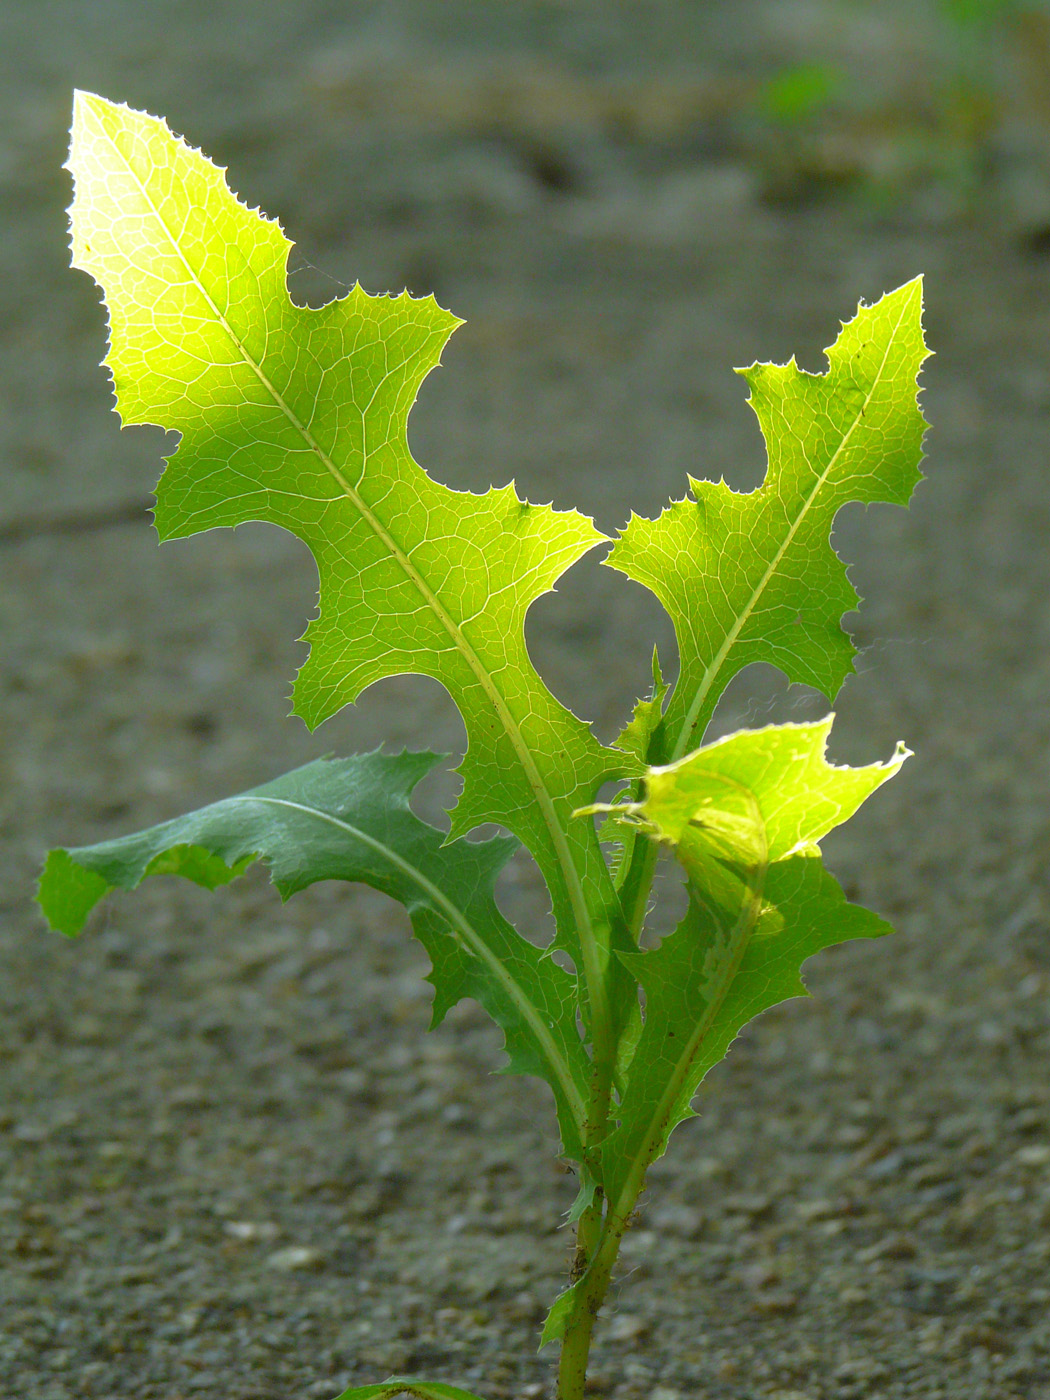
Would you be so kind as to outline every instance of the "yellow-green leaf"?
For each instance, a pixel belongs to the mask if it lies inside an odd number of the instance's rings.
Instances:
[[[651,1162],[662,1152],[675,1125],[691,1113],[690,1102],[704,1076],[724,1055],[740,1029],[760,1012],[784,1000],[805,994],[800,966],[817,951],[845,940],[888,932],[888,925],[868,911],[849,904],[822,864],[818,842],[899,769],[908,753],[901,745],[888,763],[856,768],[828,765],[825,755],[830,717],[815,723],[777,726],[734,734],[670,765],[649,770],[643,800],[621,807],[623,818],[672,851],[686,870],[690,904],[683,922],[653,950],[620,955],[646,994],[645,1022],[616,1115],[620,1123],[602,1146],[602,1182],[614,1209],[620,1197],[632,1200]]]
[[[305,632],[311,651],[295,682],[294,708],[311,727],[355,700],[368,685],[399,672],[425,673],[445,686],[462,712],[468,736],[462,795],[451,817],[455,836],[489,821],[507,827],[533,852],[550,887],[561,941],[586,977],[585,1010],[609,1027],[607,976],[617,903],[591,824],[569,820],[608,775],[632,770],[629,756],[601,747],[588,728],[553,697],[533,669],[525,643],[524,620],[530,605],[603,537],[587,517],[521,501],[512,485],[475,496],[432,481],[410,455],[406,423],[417,392],[459,321],[429,297],[367,295],[359,286],[320,309],[296,306],[286,290],[289,242],[278,225],[233,196],[222,171],[151,116],[82,92],[76,100],[69,166],[75,177],[72,229],[73,260],[102,286],[110,317],[109,367],[122,420],[176,430],[181,438],[157,489],[156,526],[164,539],[256,519],[276,523],[308,543],[320,572],[319,614]]]
[[[764,662],[780,668],[791,681],[809,684],[833,699],[852,668],[855,647],[840,621],[860,600],[829,540],[836,513],[847,502],[907,503],[918,480],[925,421],[916,403],[916,376],[928,353],[921,334],[922,282],[916,278],[870,306],[861,306],[828,351],[828,372],[811,375],[795,365],[755,365],[743,371],[767,446],[768,470],[764,483],[752,493],[736,493],[724,483],[689,479],[690,497],[670,505],[655,521],[633,516],[604,562],[651,589],[674,621],[680,654],[680,674],[665,715],[669,758],[677,759],[699,746],[716,704],[731,678],[750,663]]]

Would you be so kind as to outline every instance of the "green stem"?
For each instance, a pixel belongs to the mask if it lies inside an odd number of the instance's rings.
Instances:
[[[761,909],[768,853],[764,847],[748,881],[750,895],[730,937],[724,964],[713,987],[707,1012],[689,1039],[659,1102],[654,1105],[649,1127],[634,1153],[633,1161],[616,1198],[609,1201],[598,1240],[588,1246],[585,1271],[579,1277],[580,1287],[565,1329],[559,1373],[558,1400],[582,1400],[593,1326],[608,1290],[623,1235],[645,1183],[647,1170],[660,1150],[669,1113],[694,1062],[701,1045],[735,977]]]
[[[624,1233],[639,1192],[628,1202],[624,1194],[618,1209],[608,1211],[597,1247],[592,1256],[571,1316],[565,1328],[559,1365],[557,1400],[583,1400],[589,1356],[595,1322],[606,1297]]]
[[[595,1321],[606,1296],[624,1232],[641,1186],[629,1202],[622,1193],[619,1209],[606,1212],[603,1191],[599,1185],[592,1202],[579,1218],[575,1255],[570,1284],[583,1279],[583,1287],[563,1337],[559,1363],[557,1400],[583,1400],[590,1349]],[[607,1133],[611,1111],[614,1061],[598,1057],[596,1048],[592,1093],[584,1146],[595,1150]],[[630,876],[631,904],[623,908],[633,942],[637,940],[647,906],[655,868],[657,851],[654,843],[646,841],[643,851],[636,851]]]
[[[583,1400],[589,1354],[595,1318],[590,1312],[581,1309],[577,1317],[567,1328],[563,1341],[560,1359],[556,1394],[557,1400]]]
[[[589,1356],[595,1321],[607,1294],[623,1234],[641,1187],[628,1203],[623,1192],[618,1210],[608,1209],[600,1184],[592,1201],[580,1217],[570,1284],[583,1283],[564,1333],[559,1362],[557,1400],[583,1400]],[[635,843],[615,885],[618,902],[631,942],[637,945],[646,914],[659,852],[656,843],[646,839]],[[615,1040],[603,1043],[592,1024],[594,1063],[591,1098],[584,1138],[585,1148],[592,1158],[608,1131],[619,1044]],[[662,731],[651,738],[649,761],[658,762],[663,742]],[[635,799],[641,799],[642,783],[635,783]],[[610,980],[614,964],[609,965]]]
[[[647,912],[656,867],[660,851],[656,842],[643,836],[636,836],[627,872],[620,890],[620,897],[632,942],[638,943]]]
[[[625,1230],[645,1184],[646,1172],[660,1150],[669,1113],[694,1062],[699,1049],[733,982],[761,910],[768,854],[765,842],[747,881],[749,896],[729,937],[723,964],[711,993],[708,1009],[686,1044],[660,1100],[654,1107],[648,1130],[637,1147],[630,1167],[616,1197],[608,1201],[597,1240],[594,1232],[598,1217],[591,1213],[602,1203],[598,1194],[588,1211],[581,1217],[573,1282],[579,1285],[564,1332],[559,1369],[557,1400],[583,1400],[588,1360],[595,1321],[606,1296]],[[653,863],[639,872],[638,899],[648,899]],[[753,812],[759,830],[760,813]],[[590,1139],[589,1147],[601,1141]]]

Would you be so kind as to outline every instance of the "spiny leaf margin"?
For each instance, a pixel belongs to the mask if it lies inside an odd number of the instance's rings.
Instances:
[[[156,118],[90,94],[77,93],[69,163],[76,184],[71,215],[73,260],[102,287],[110,322],[109,366],[123,423],[155,423],[182,435],[157,488],[156,524],[163,539],[259,519],[286,528],[309,545],[319,569],[319,614],[304,634],[311,651],[295,682],[294,708],[312,726],[356,699],[366,687],[389,675],[414,672],[438,679],[459,706],[468,735],[461,796],[452,813],[453,836],[491,822],[512,831],[532,851],[551,891],[560,944],[586,974],[585,1007],[613,1033],[616,1010],[606,1004],[608,967],[621,1002],[628,991],[611,956],[618,907],[593,828],[570,818],[605,779],[637,770],[631,756],[602,747],[586,725],[556,700],[534,671],[524,637],[525,614],[563,572],[606,537],[582,514],[522,502],[511,485],[476,495],[436,483],[413,461],[406,426],[417,392],[459,321],[428,298],[369,296],[359,286],[321,308],[298,307],[287,294],[288,242],[279,225],[238,201],[219,169]]]
[[[852,667],[856,649],[840,620],[861,601],[829,539],[837,511],[848,502],[907,504],[921,477],[922,440],[927,426],[916,399],[916,378],[929,353],[922,333],[922,278],[918,277],[856,312],[827,351],[828,371],[819,375],[800,370],[793,357],[786,365],[759,364],[737,371],[745,378],[767,448],[768,464],[764,483],[751,493],[738,493],[725,484],[689,478],[690,497],[672,503],[655,521],[633,515],[602,563],[651,589],[672,617],[679,646],[680,672],[665,715],[671,760],[697,748],[726,685],[744,666],[763,661],[780,669],[790,681],[813,686],[833,701]]]

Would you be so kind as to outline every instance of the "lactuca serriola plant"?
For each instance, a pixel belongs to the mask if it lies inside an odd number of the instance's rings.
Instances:
[[[858,310],[829,349],[826,373],[758,363],[743,372],[769,452],[765,482],[749,494],[698,478],[654,520],[631,517],[602,562],[653,591],[673,620],[680,658],[673,687],[659,672],[616,742],[606,744],[549,692],[530,660],[523,630],[528,609],[578,558],[610,542],[585,515],[522,501],[511,484],[476,496],[432,481],[408,451],[407,415],[459,320],[429,297],[369,295],[358,286],[318,310],[295,305],[287,293],[288,242],[279,225],[237,201],[219,169],[153,117],[82,93],[77,95],[71,144],[73,261],[100,284],[110,316],[109,366],[122,422],[157,424],[180,435],[157,489],[156,524],[162,540],[262,519],[294,532],[313,552],[320,578],[318,615],[305,631],[310,653],[294,683],[294,712],[314,727],[382,678],[411,671],[440,681],[458,705],[468,736],[448,835],[419,819],[409,805],[415,785],[440,760],[430,752],[375,753],[318,761],[238,795],[128,837],[50,853],[38,899],[53,928],[75,935],[102,896],[157,874],[178,874],[213,889],[263,860],[283,898],[323,878],[362,882],[402,902],[430,959],[435,1024],[463,997],[475,998],[503,1030],[509,1070],[540,1076],[552,1089],[564,1156],[579,1175],[575,1257],[566,1289],[553,1303],[541,1340],[560,1343],[559,1400],[581,1400],[593,1328],[645,1178],[706,1075],[745,1024],[766,1008],[804,993],[801,965],[823,947],[888,931],[878,916],[849,903],[822,863],[819,842],[901,767],[907,750],[865,768],[831,766],[824,755],[832,718],[740,732],[704,745],[705,732],[725,685],[746,665],[762,661],[833,699],[852,668],[855,649],[841,619],[860,602],[829,539],[836,512],[848,501],[906,503],[918,481],[924,425],[915,380],[924,358],[919,279]],[[520,843],[532,854],[549,889],[557,932],[542,950],[507,923],[493,898],[496,876]],[[643,939],[656,863],[662,852],[679,862],[689,896],[686,916],[663,940]],[[449,1384],[397,1377],[348,1391],[342,1400],[387,1396],[470,1397]],[[508,833],[482,842],[463,839],[486,822]],[[620,793],[599,810],[595,795],[611,779]]]

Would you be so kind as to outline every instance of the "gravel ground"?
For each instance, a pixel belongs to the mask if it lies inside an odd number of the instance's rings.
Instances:
[[[109,906],[76,945],[45,933],[28,897],[44,849],[111,836],[255,783],[320,753],[402,742],[455,749],[459,720],[436,685],[392,679],[312,736],[284,715],[316,578],[298,544],[262,526],[156,548],[144,511],[163,438],[147,428],[119,434],[98,368],[103,321],[90,283],[67,270],[60,163],[73,84],[164,113],[297,239],[295,295],[329,295],[335,279],[435,293],[466,320],[412,416],[415,452],[441,480],[474,488],[515,477],[524,495],[590,511],[606,529],[681,494],[686,470],[752,486],[762,475],[762,446],[731,365],[790,356],[814,370],[841,317],[920,270],[928,275],[928,478],[911,511],[844,511],[835,536],[863,596],[860,670],[838,701],[837,759],[870,762],[903,736],[919,756],[826,851],[849,894],[893,918],[897,936],[824,954],[808,971],[814,998],[771,1012],[742,1036],[657,1170],[595,1350],[594,1393],[624,1400],[989,1400],[1050,1397],[1050,949],[1046,868],[1050,711],[1049,258],[1044,100],[1016,65],[1039,49],[1039,14],[991,75],[1011,80],[976,158],[927,83],[965,67],[925,7],[713,0],[709,3],[227,3],[0,4],[0,394],[0,603],[4,708],[0,1063],[0,1395],[17,1400],[319,1400],[402,1367],[465,1384],[496,1400],[549,1395],[550,1359],[535,1355],[536,1328],[566,1269],[568,1238],[556,1228],[572,1197],[542,1085],[492,1077],[499,1037],[468,1004],[428,1038],[425,963],[398,910],[370,892],[319,887],[282,908],[257,872],[217,898],[163,883]],[[532,649],[553,690],[610,736],[646,680],[650,642],[668,631],[641,590],[587,562],[530,616]],[[783,131],[764,114],[762,83],[781,66],[804,61],[853,65],[871,102]],[[820,699],[765,672],[733,688],[722,725],[821,713]],[[543,898],[522,860],[503,891],[508,907],[539,920]]]

